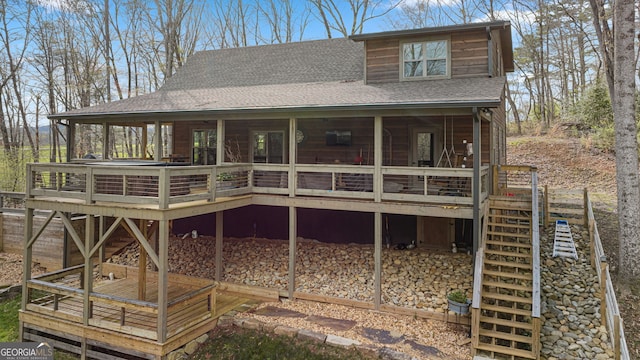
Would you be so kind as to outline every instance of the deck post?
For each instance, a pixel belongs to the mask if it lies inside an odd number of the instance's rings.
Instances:
[[[480,195],[481,190],[480,185],[481,146],[480,142],[481,140],[481,120],[478,107],[474,107],[473,110],[473,176],[472,187],[473,211],[473,254],[476,255],[480,241],[481,230],[480,215]]]
[[[381,268],[382,270],[381,262],[382,240],[382,216],[381,212],[375,212],[374,215],[374,306],[375,310],[379,310],[381,303]]]
[[[109,126],[107,122],[103,120],[102,125],[102,131],[103,145],[101,151],[102,155],[102,159],[110,159],[109,149],[110,139],[109,130]]]
[[[98,262],[99,264],[98,269],[98,273],[100,277],[103,275],[102,269],[102,265],[105,260],[105,243],[107,242],[103,242],[101,246],[99,247],[98,258]],[[106,226],[105,217],[101,215],[99,217],[98,233],[98,237],[99,241],[101,240],[105,233],[105,224]]]
[[[289,274],[288,287],[288,296],[290,300],[294,300],[295,284],[295,275],[296,253],[297,220],[297,208],[294,206],[290,206],[289,209],[289,263],[288,270]]]
[[[26,311],[26,307],[29,302],[29,294],[28,281],[31,280],[32,250],[32,245],[29,245],[30,240],[33,235],[33,218],[34,210],[28,206],[25,210],[24,238],[23,247],[23,279],[21,307],[22,311]],[[23,327],[20,323],[19,336],[19,341],[24,341],[23,336]]]
[[[148,144],[148,132],[146,124],[143,124],[142,128],[141,141],[142,158],[143,160],[147,159],[147,153],[146,149]]]
[[[87,213],[85,223],[84,258],[83,294],[84,301],[83,308],[83,323],[86,327],[88,325],[91,311],[90,306],[90,295],[92,291],[93,279],[93,272],[91,252],[93,245],[93,241],[95,237],[95,219],[93,215]]]
[[[159,243],[158,264],[159,262],[158,275],[158,307],[157,330],[157,336],[158,342],[163,343],[167,341],[167,327],[168,311],[167,307],[168,303],[168,245],[169,227],[168,220],[160,220],[158,229],[159,235],[158,239]]]
[[[376,202],[381,202],[381,200],[383,189],[382,163],[383,153],[382,149],[383,135],[383,121],[381,116],[375,116],[374,121],[374,173],[373,178],[374,200]]]
[[[138,265],[139,269],[138,274],[138,300],[145,300],[146,296],[146,274],[147,264],[147,253],[144,247],[140,246],[140,251]],[[146,220],[140,218],[140,223],[139,227],[144,237],[147,238],[148,234]]]
[[[215,225],[216,229],[216,233],[215,240],[216,238],[215,251],[215,281],[221,281],[222,277],[222,263],[223,241],[223,236],[224,232],[223,223],[223,217],[225,211],[221,210],[216,213],[216,223]]]

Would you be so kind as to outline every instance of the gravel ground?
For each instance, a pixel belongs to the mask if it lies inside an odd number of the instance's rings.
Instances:
[[[22,255],[14,254],[4,252],[0,252],[0,288],[20,283],[22,278],[23,270]],[[32,275],[35,276],[43,273],[47,270],[39,266],[39,264],[35,263],[32,268]]]

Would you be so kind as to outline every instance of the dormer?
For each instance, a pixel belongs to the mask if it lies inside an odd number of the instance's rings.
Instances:
[[[470,77],[489,77],[502,76],[514,70],[510,22],[506,21],[492,22],[385,32],[351,36],[353,41],[363,41],[365,49],[365,80],[367,84],[409,81],[423,81]]]

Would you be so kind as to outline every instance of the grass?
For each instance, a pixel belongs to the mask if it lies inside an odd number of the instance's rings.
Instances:
[[[353,360],[364,360],[377,359],[377,357],[366,356],[357,350],[352,348],[348,349],[315,342],[309,340],[295,339],[288,337],[233,327],[234,328],[218,329],[214,330],[214,335],[206,342],[189,358],[195,360],[220,360],[224,359],[243,360],[263,359],[312,360],[336,360],[340,359]]]
[[[0,342],[14,342],[18,340],[18,330],[19,326],[18,311],[20,309],[21,303],[20,296],[14,299],[0,302]]]

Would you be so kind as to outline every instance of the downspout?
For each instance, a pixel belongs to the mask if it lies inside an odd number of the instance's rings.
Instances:
[[[474,263],[475,261],[475,254],[477,253],[480,241],[482,227],[480,222],[481,218],[480,213],[480,205],[481,179],[480,175],[481,157],[482,156],[480,143],[481,121],[479,113],[478,114],[479,109],[476,107],[472,107],[473,119],[473,176],[472,189],[473,211],[473,245]]]

